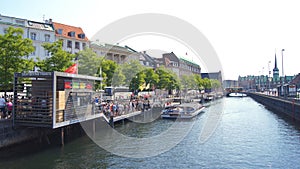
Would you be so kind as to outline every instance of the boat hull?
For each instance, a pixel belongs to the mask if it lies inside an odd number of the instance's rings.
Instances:
[[[200,113],[206,108],[204,107],[202,107],[198,109],[192,113],[187,114],[177,113],[161,114],[161,118],[168,119],[190,119],[196,116]]]

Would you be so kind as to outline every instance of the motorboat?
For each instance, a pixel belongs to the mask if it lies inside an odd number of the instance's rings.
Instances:
[[[231,97],[245,97],[248,95],[244,93],[240,93],[236,92],[234,93],[229,93],[228,96]]]
[[[192,118],[196,116],[201,112],[202,112],[205,107],[202,105],[198,103],[194,102],[190,103],[185,103],[177,105],[172,105],[165,107],[162,111],[161,116],[162,118],[175,119],[179,118],[180,119],[187,119]]]

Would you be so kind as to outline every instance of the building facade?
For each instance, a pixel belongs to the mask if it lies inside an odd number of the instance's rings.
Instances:
[[[49,18],[49,23],[54,25],[56,40],[59,40],[63,42],[63,46],[62,44],[63,50],[73,54],[77,53],[87,47],[89,47],[89,41],[84,32],[82,29],[83,28],[68,25],[55,22],[52,22],[51,18],[50,20]]]
[[[45,57],[50,56],[50,53],[43,48],[42,45],[44,42],[53,43],[55,40],[55,32],[52,24],[50,23],[46,23],[33,21],[25,19],[18,18],[7,16],[0,15],[0,32],[1,34],[5,34],[8,27],[20,28],[23,29],[23,38],[28,38],[32,40],[33,44],[35,50],[28,56],[29,60],[31,58],[35,60],[38,57],[42,59],[47,58]]]
[[[104,43],[99,43],[98,41],[94,41],[90,43],[90,48],[99,56],[103,56],[107,59],[114,61],[118,64],[122,64],[131,60],[139,60],[141,54],[137,52],[128,49],[128,48],[117,45],[115,45]]]
[[[24,19],[13,17],[8,16],[0,15],[0,34],[5,34],[7,29],[10,27],[19,28],[23,29],[24,32],[23,37],[23,38],[27,38],[28,37],[26,23],[27,25],[27,21],[28,20]]]
[[[265,91],[266,90],[278,90],[278,87],[285,85],[291,82],[294,78],[294,76],[279,76],[279,70],[277,66],[277,58],[275,53],[275,61],[273,71],[273,77],[269,77],[268,75],[261,75],[257,76],[253,75],[243,76],[245,77],[239,76],[238,78],[238,82],[240,87],[242,87],[247,90]]]
[[[27,38],[31,39],[33,42],[33,44],[35,51],[30,54],[29,58],[33,58],[35,61],[38,57],[43,60],[44,59],[51,56],[51,53],[43,48],[42,45],[45,43],[51,43],[55,42],[56,38],[55,37],[55,32],[52,24],[48,23],[39,22],[31,21],[27,21],[27,26],[26,26],[28,30],[27,29],[28,36]]]
[[[162,58],[162,62],[167,69],[169,69],[175,73],[179,78],[183,76],[184,75],[199,74],[200,76],[201,72],[201,69],[199,65],[197,64],[182,58],[177,57],[172,51],[171,53],[167,53],[163,54]]]

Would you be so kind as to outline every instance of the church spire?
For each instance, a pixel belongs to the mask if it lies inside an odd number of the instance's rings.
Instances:
[[[276,52],[275,55],[275,66],[273,70],[274,71],[278,70],[277,71],[279,70],[277,66],[277,61]]]
[[[273,82],[275,83],[279,82],[279,70],[277,66],[277,62],[276,51],[275,53],[275,65],[273,71]]]

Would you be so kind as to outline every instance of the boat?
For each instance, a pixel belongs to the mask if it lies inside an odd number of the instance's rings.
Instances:
[[[240,93],[234,92],[236,93],[229,93],[228,96],[231,97],[245,97],[248,95],[244,93]]]
[[[202,112],[205,107],[202,105],[198,103],[194,102],[190,103],[185,103],[177,105],[171,105],[164,108],[161,114],[161,118],[172,119],[178,119],[176,118],[183,119],[188,119],[192,118],[196,116],[201,112]]]

